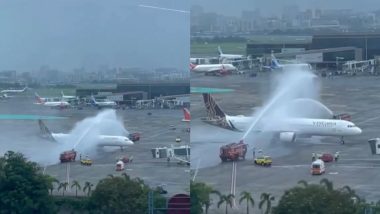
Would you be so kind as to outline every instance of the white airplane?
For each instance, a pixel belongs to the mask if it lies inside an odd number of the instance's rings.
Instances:
[[[58,101],[49,101],[49,99],[48,98],[44,98],[40,97],[36,92],[35,95],[37,102],[34,104],[37,104],[45,106],[55,108],[53,107],[62,108],[66,108],[72,106],[66,101],[62,101],[64,100]]]
[[[26,91],[27,89],[27,87],[22,88],[24,89],[8,89],[0,91],[0,93],[4,94],[9,93],[22,93]]]
[[[234,65],[230,64],[204,64],[200,65],[190,64],[190,70],[196,73],[203,73],[206,75],[225,75],[232,72],[237,72],[238,70]]]
[[[61,91],[62,99],[67,100],[77,99],[77,97],[76,96],[72,96],[64,95],[63,91]]]
[[[245,58],[244,55],[230,54],[224,54],[220,46],[218,46],[218,48],[219,56],[220,60],[240,60]]]
[[[99,108],[106,107],[116,107],[117,105],[118,104],[114,101],[106,101],[108,100],[102,101],[96,101],[96,100],[92,94],[91,99],[91,104]]]
[[[353,123],[345,120],[331,119],[298,118],[290,118],[290,117],[274,121],[276,120],[271,120],[271,125],[268,127],[262,127],[262,130],[256,128],[254,131],[274,133],[275,138],[274,139],[287,142],[294,142],[297,136],[333,136],[340,137],[342,145],[344,143],[343,136],[350,136],[362,134],[362,130]],[[212,98],[210,94],[203,94],[203,97],[207,111],[208,119],[204,121],[223,128],[238,131],[242,131],[247,129],[252,123],[255,117],[247,117],[242,115],[232,116],[225,114]],[[265,117],[257,123],[265,124]]]
[[[271,65],[269,66],[263,66],[264,68],[268,68],[272,70],[289,70],[293,69],[308,70],[312,70],[312,68],[310,64],[306,63],[296,63],[284,64],[280,64],[272,52],[271,57]]]
[[[109,135],[101,135],[97,136],[97,146],[103,147],[106,146],[117,146],[123,149],[123,148],[128,146],[130,145],[134,145],[133,141],[132,141],[127,137],[123,136]],[[70,134],[60,133],[52,133],[43,122],[44,121],[40,120],[38,121],[42,136],[42,137],[47,139],[51,141],[58,142],[62,141],[66,138],[70,136]]]

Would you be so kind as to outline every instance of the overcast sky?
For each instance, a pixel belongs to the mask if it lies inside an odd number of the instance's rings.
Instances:
[[[261,9],[261,15],[271,15],[275,14],[282,13],[282,7],[286,5],[298,5],[300,9],[313,8],[318,8],[325,9],[329,8],[334,9],[353,9],[358,11],[362,11],[375,10],[380,9],[380,0],[191,0],[191,5],[200,5],[204,7],[205,11],[210,11],[228,15],[235,15],[240,16],[242,10],[253,10],[257,8]]]
[[[177,11],[155,9],[137,6],[141,4],[180,10],[189,10],[189,2],[184,0],[65,0],[0,0],[0,24],[1,28],[0,45],[0,69],[33,70],[37,69],[42,65],[47,65],[54,68],[63,69],[70,69],[80,67],[95,68],[101,65],[108,65],[112,67],[135,67],[152,68],[169,66],[187,70],[189,54],[189,26],[190,18],[188,13]]]

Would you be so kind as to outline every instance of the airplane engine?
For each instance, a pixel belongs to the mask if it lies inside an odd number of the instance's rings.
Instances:
[[[280,141],[285,142],[294,142],[296,138],[296,134],[293,132],[282,132],[279,137]]]

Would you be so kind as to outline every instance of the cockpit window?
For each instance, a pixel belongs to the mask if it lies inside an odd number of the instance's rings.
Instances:
[[[347,125],[348,128],[353,128],[357,126],[354,125]]]

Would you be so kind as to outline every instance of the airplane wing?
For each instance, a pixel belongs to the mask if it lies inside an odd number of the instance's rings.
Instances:
[[[39,128],[40,126],[41,136],[44,138],[50,140],[48,141],[52,141],[56,142],[56,141],[52,134],[45,124],[44,124],[42,120],[38,120]]]

